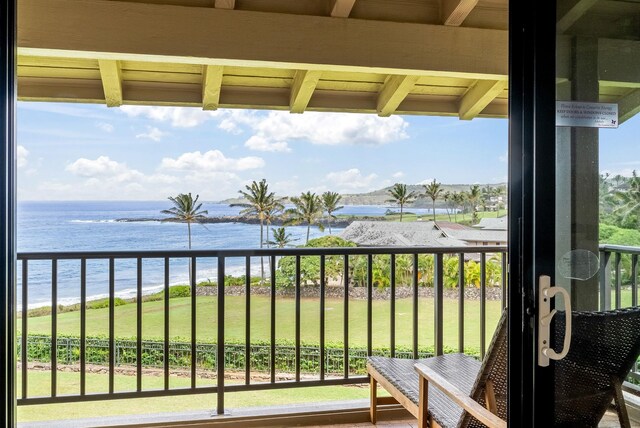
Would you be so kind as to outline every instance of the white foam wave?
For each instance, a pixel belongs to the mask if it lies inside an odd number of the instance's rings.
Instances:
[[[114,223],[117,221],[114,219],[92,220],[84,220],[74,219],[69,221],[71,223],[93,224],[98,223]]]

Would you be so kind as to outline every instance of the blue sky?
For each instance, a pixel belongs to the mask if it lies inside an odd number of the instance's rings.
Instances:
[[[477,119],[466,121],[444,117],[400,116],[382,118],[372,115],[308,112],[301,115],[270,111],[226,110],[207,112],[194,108],[126,106],[119,108],[108,108],[102,105],[35,103],[18,104],[18,199],[26,200],[160,200],[180,192],[199,193],[204,200],[213,201],[237,195],[237,191],[252,180],[266,179],[279,195],[292,195],[308,190],[319,192],[329,190],[345,193],[357,193],[373,190],[398,182],[414,184],[435,178],[442,183],[494,183],[506,181],[508,122],[504,119]],[[601,134],[601,170],[628,174],[640,165],[637,137],[640,121],[634,118],[617,130],[603,130]]]

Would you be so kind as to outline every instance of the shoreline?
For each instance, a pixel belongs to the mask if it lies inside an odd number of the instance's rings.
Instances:
[[[223,216],[217,216],[207,217],[199,221],[199,223],[208,224],[235,223],[258,225],[260,224],[260,220],[254,216],[234,216],[227,215]],[[346,227],[355,221],[385,221],[385,215],[375,216],[359,216],[355,215],[347,218],[339,218],[330,222],[322,219],[322,224],[327,228],[330,224],[332,228],[337,227],[337,228]],[[183,221],[175,220],[157,217],[142,217],[138,218],[121,218],[115,219],[115,222],[124,223],[151,222],[183,223]],[[270,222],[269,226],[283,226],[286,219],[278,218]]]

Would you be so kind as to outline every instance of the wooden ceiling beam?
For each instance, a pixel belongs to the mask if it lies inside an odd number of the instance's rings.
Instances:
[[[222,9],[234,9],[235,7],[235,0],[215,0],[215,8]]]
[[[443,24],[449,26],[460,26],[475,7],[479,0],[442,0],[441,12]]]
[[[636,89],[622,98],[618,102],[618,112],[619,118],[618,117],[619,125],[623,123],[640,112],[640,89]]]
[[[202,95],[202,106],[203,110],[214,110],[218,109],[221,88],[223,75],[223,66],[205,65],[203,68]]]
[[[377,103],[377,112],[380,117],[387,117],[394,113],[401,103],[404,100],[414,87],[419,78],[418,76],[412,76],[390,75],[387,78],[378,96]]]
[[[500,80],[498,81],[479,81],[467,91],[460,101],[459,114],[460,119],[465,120],[470,120],[476,117],[501,93],[507,88],[507,80]]]
[[[305,70],[297,70],[294,77],[291,89],[290,100],[290,113],[303,113],[305,110],[315,90],[322,73],[321,71]]]
[[[21,55],[123,60],[291,69],[324,70],[457,77],[479,79],[500,79],[508,76],[508,32],[501,30],[351,19],[341,20],[328,17],[242,11],[231,13],[222,9],[97,0],[21,0],[18,5],[18,51]]]
[[[574,24],[593,6],[599,1],[597,0],[558,0],[557,28],[560,33],[564,33]]]
[[[106,104],[109,107],[117,107],[122,105],[123,103],[122,74],[120,62],[115,60],[98,60],[101,79],[103,87]]]
[[[18,77],[18,99],[22,101],[77,102],[104,103],[104,96],[100,80],[58,78]],[[123,83],[125,96],[124,105],[158,105],[198,107],[202,105],[201,85],[195,84],[172,84],[127,81]],[[223,86],[221,90],[219,108],[228,108],[290,110],[290,90],[285,88],[242,87]],[[307,107],[306,111],[334,111],[364,113],[377,113],[377,94],[368,92],[316,90]],[[440,97],[417,95],[412,94],[405,99],[396,110],[396,114],[458,116],[458,106],[455,97]],[[507,101],[498,99],[484,109],[479,117],[507,117]]]
[[[331,11],[330,15],[333,17],[339,17],[344,18],[348,18],[354,5],[356,0],[331,0],[332,2]]]

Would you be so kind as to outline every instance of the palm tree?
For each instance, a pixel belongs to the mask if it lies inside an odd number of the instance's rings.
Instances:
[[[235,206],[245,208],[239,213],[242,215],[253,215],[257,216],[260,222],[260,248],[263,248],[264,238],[264,224],[267,213],[273,206],[276,199],[274,192],[269,192],[267,181],[263,179],[259,182],[253,181],[250,185],[246,185],[244,190],[239,190],[239,192],[247,202],[231,204],[230,206],[235,207]],[[261,276],[263,282],[264,280],[264,261],[261,257]]]
[[[267,242],[271,245],[275,245],[279,248],[283,248],[287,246],[292,240],[291,238],[291,234],[286,233],[286,229],[284,227],[280,227],[273,230],[273,241]]]
[[[432,199],[433,221],[435,222],[436,218],[435,205],[435,201],[439,198],[443,191],[441,187],[441,183],[440,183],[433,179],[433,181],[426,185],[422,185],[425,189],[425,196],[426,196]]]
[[[453,200],[456,206],[456,210],[453,215],[456,223],[458,222],[458,217],[457,212],[458,206],[460,209],[461,214],[462,212],[462,220],[464,220],[464,206],[466,199],[465,192],[455,192],[453,195]]]
[[[291,197],[290,200],[294,204],[295,208],[285,211],[292,217],[285,222],[285,224],[296,224],[307,223],[307,227],[306,242],[308,243],[309,239],[310,229],[311,225],[318,226],[319,230],[324,232],[324,226],[321,221],[323,209],[321,197],[309,191],[305,193],[302,193],[300,197]]]
[[[335,192],[326,191],[322,195],[322,204],[324,209],[327,213],[328,219],[329,233],[332,234],[331,227],[331,220],[337,219],[332,213],[345,207],[343,206],[338,206],[341,200],[342,196]]]
[[[392,199],[387,200],[386,202],[397,203],[400,207],[400,221],[402,222],[403,213],[403,209],[404,205],[412,202],[416,199],[416,195],[414,191],[408,192],[406,184],[397,183],[387,192],[391,195]]]
[[[481,197],[481,191],[479,185],[472,185],[467,195],[467,199],[471,205],[472,213],[472,222],[477,222],[478,219],[477,214],[477,206]]]
[[[620,213],[622,215],[622,219],[625,220],[631,215],[635,214],[636,215],[640,214],[640,178],[637,174],[636,170],[633,170],[632,175],[625,183],[627,187],[625,190],[617,190],[614,192],[614,196],[618,201],[620,205],[615,211]]]
[[[451,205],[453,194],[449,191],[447,191],[443,193],[442,198],[445,203],[445,207],[449,220],[449,222],[451,222],[450,203]]]
[[[171,208],[166,210],[162,210],[161,213],[171,216],[162,220],[163,222],[170,221],[177,221],[187,223],[188,229],[188,249],[192,249],[191,228],[191,223],[195,222],[199,223],[206,218],[207,210],[201,210],[202,203],[198,203],[199,195],[196,195],[195,200],[190,192],[187,194],[179,194],[175,197],[167,197],[175,205]],[[191,259],[189,259],[189,281],[191,284],[192,278]]]
[[[273,198],[272,204],[265,209],[264,217],[264,221],[266,226],[266,238],[267,248],[270,244],[269,239],[269,232],[271,224],[282,212],[284,210],[284,206],[280,199]]]
[[[201,210],[202,203],[198,204],[199,194],[193,200],[192,193],[180,194],[175,197],[167,197],[174,205],[171,209],[163,210],[160,213],[172,216],[162,220],[163,222],[172,221],[187,222],[188,230],[188,249],[192,249],[191,228],[191,223],[195,222],[199,223],[206,218],[207,210]]]

